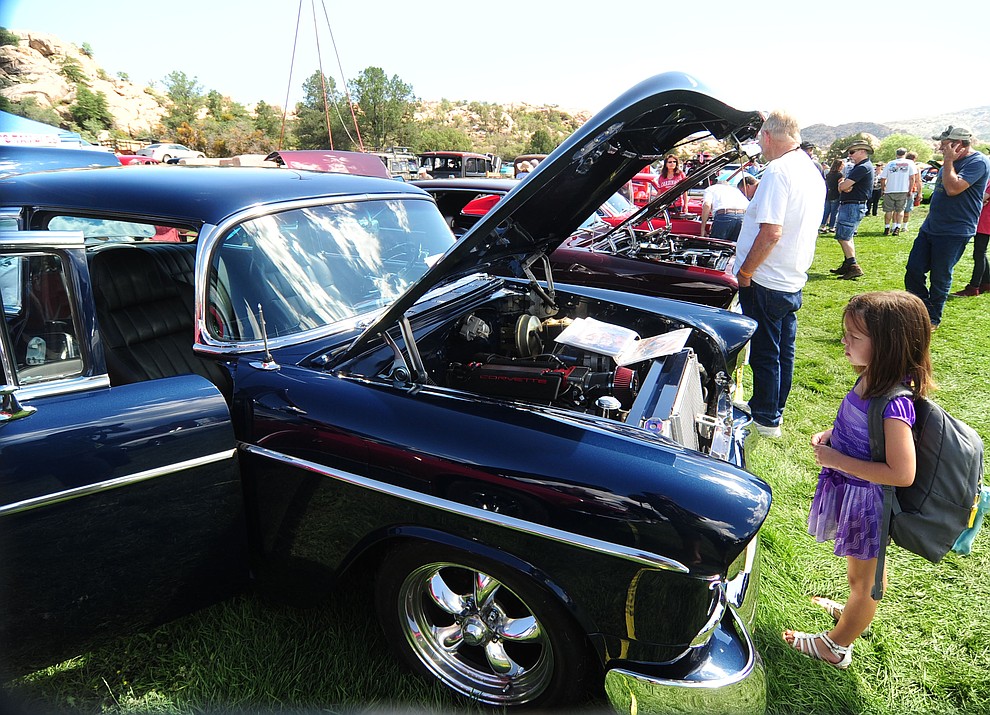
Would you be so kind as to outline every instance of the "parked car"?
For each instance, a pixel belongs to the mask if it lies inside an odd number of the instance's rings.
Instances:
[[[634,204],[639,207],[646,206],[652,202],[665,191],[660,187],[658,174],[647,171],[638,173],[632,180],[633,196]],[[688,194],[685,198],[687,203],[686,210],[677,209],[676,216],[685,218],[691,215],[701,215],[701,200],[700,193],[697,194]]]
[[[120,164],[125,165],[150,164],[157,164],[160,162],[153,157],[134,153],[136,154],[116,154]]]
[[[206,158],[203,152],[190,149],[184,145],[171,143],[154,143],[135,152],[136,155],[150,157],[161,163],[168,163],[172,160],[176,159],[191,158]]]
[[[457,151],[431,151],[418,154],[420,168],[426,170],[431,178],[453,178],[488,177],[499,178],[500,162],[494,155]]]
[[[654,195],[655,205],[643,208],[645,220],[634,223],[630,220],[636,210],[618,192],[609,197],[549,256],[554,280],[666,298],[673,298],[721,308],[733,308],[737,303],[738,283],[733,271],[735,243],[700,237],[700,221],[680,214],[671,216],[665,208],[704,175],[700,173],[688,179],[672,194],[662,199]],[[511,180],[446,179],[410,182],[431,193],[455,236],[462,236],[519,183]],[[707,171],[713,171],[737,153],[731,152],[713,161]]]
[[[411,668],[473,701],[499,706],[551,706],[577,701],[589,687],[603,689],[620,710],[645,713],[691,706],[709,712],[762,710],[766,676],[750,635],[759,584],[758,531],[771,506],[770,486],[745,470],[745,414],[732,405],[729,377],[756,325],[745,316],[705,306],[538,280],[532,270],[643,165],[702,128],[722,139],[751,131],[760,115],[725,106],[693,78],[672,72],[641,82],[588,122],[457,242],[427,192],[396,180],[282,168],[136,167],[23,174],[4,179],[0,213],[19,227],[0,238],[4,319],[0,327],[0,663],[7,674],[45,666],[88,648],[95,640],[157,624],[242,590],[307,577],[326,593],[360,567],[376,572],[375,607],[391,649]],[[156,240],[164,227],[180,232],[176,243]]]

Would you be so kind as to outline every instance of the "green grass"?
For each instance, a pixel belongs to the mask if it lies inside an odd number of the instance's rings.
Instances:
[[[779,633],[788,626],[812,632],[829,627],[829,617],[808,602],[812,594],[846,598],[844,561],[832,555],[830,544],[817,545],[806,532],[806,518],[817,475],[809,443],[810,435],[828,425],[854,377],[839,344],[841,310],[852,293],[902,287],[907,252],[926,209],[916,210],[908,237],[882,238],[882,219],[869,217],[862,224],[856,250],[867,275],[856,281],[837,281],[827,271],[841,262],[841,253],[832,238],[821,238],[799,319],[796,374],[782,441],[757,440],[750,456],[750,468],[773,485],[775,502],[763,531],[764,581],[754,638],[768,668],[770,713],[990,713],[990,531],[979,538],[970,557],[949,556],[936,566],[894,547],[889,551],[890,585],[871,630],[857,643],[852,667],[843,673],[803,658],[784,646]],[[464,707],[439,686],[404,675],[388,656],[365,591],[353,590],[308,611],[273,603],[259,596],[246,596],[125,640],[9,684],[34,713],[67,710],[90,713],[318,710],[329,713],[378,711],[390,708],[447,713]],[[990,314],[990,296],[950,301],[932,347],[940,389],[934,398],[990,439],[990,411],[986,410],[985,356],[990,355],[990,332],[984,322]],[[973,263],[969,251],[956,270],[955,290],[965,285]]]

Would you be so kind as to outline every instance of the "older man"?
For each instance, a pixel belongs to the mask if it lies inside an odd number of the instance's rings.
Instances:
[[[844,261],[839,267],[830,271],[842,279],[856,279],[864,274],[857,261],[854,242],[854,237],[860,223],[866,212],[867,204],[871,196],[875,179],[875,170],[870,158],[873,152],[872,146],[866,140],[856,140],[847,147],[846,154],[853,164],[846,175],[838,182],[839,204],[837,211],[835,237],[843,251]]]
[[[749,405],[757,432],[765,437],[780,437],[783,414],[793,377],[797,323],[796,312],[801,307],[802,293],[814,255],[817,232],[825,197],[825,184],[814,162],[799,148],[801,141],[797,120],[784,112],[772,112],[760,131],[760,144],[768,164],[744,216],[736,248],[735,267],[739,284],[740,306],[744,314],[755,319],[759,325],[752,339],[750,360],[754,383]]]
[[[939,142],[943,160],[930,201],[929,213],[917,235],[908,258],[904,281],[906,290],[920,297],[926,303],[933,328],[937,328],[941,321],[943,309],[951,285],[953,269],[963,254],[966,246],[975,232],[982,207],[982,200],[990,175],[990,160],[971,146],[976,137],[967,126],[951,126],[932,139]],[[930,288],[926,283],[926,274],[930,274]]]

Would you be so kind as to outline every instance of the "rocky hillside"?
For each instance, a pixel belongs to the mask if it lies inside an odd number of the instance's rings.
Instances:
[[[134,137],[147,137],[165,112],[149,89],[119,78],[109,77],[93,58],[89,57],[76,45],[62,41],[50,34],[29,31],[15,33],[22,37],[19,45],[3,45],[0,49],[0,93],[12,102],[32,98],[43,108],[52,108],[67,122],[71,120],[68,107],[76,100],[77,84],[72,78],[75,74],[94,93],[102,93],[106,98],[108,110],[115,119],[116,128]]]
[[[834,126],[822,124],[816,124],[801,130],[802,138],[813,142],[822,147],[827,147],[837,139],[865,132],[872,134],[880,139],[895,133],[909,134],[923,138],[932,136],[951,124],[961,124],[969,126],[976,134],[981,143],[990,140],[990,105],[946,114],[931,115],[921,118],[889,121],[884,123],[858,122]]]

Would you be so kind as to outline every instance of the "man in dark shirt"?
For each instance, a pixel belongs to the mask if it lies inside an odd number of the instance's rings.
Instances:
[[[905,276],[905,289],[923,299],[928,309],[933,328],[938,327],[951,283],[954,266],[960,259],[970,238],[974,235],[982,208],[982,201],[990,175],[990,160],[972,147],[976,137],[968,127],[950,125],[944,132],[931,138],[940,143],[943,160],[932,195],[928,214],[915,240],[908,258]],[[926,274],[930,274],[930,288],[926,284]]]
[[[840,196],[836,222],[835,237],[843,251],[844,261],[839,267],[830,271],[841,279],[855,279],[865,274],[857,262],[853,238],[866,210],[873,188],[875,177],[875,170],[870,158],[873,152],[872,146],[864,140],[856,140],[846,148],[846,153],[854,165],[840,182],[838,187]]]

